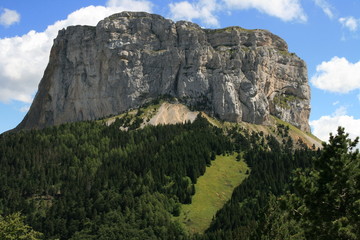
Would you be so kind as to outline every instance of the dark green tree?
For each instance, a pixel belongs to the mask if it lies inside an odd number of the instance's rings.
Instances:
[[[359,140],[357,137],[353,142],[348,136],[348,134],[344,132],[344,128],[339,127],[336,136],[330,135],[329,143],[323,143],[323,149],[320,156],[314,160],[314,168],[310,169],[296,171],[293,184],[295,193],[302,202],[297,209],[299,220],[302,224],[307,239],[317,239],[321,240],[334,239],[360,239],[360,161],[359,150],[355,148]]]
[[[271,194],[269,200],[266,212],[265,212],[263,220],[259,227],[260,231],[259,237],[255,239],[268,240],[305,240],[304,232],[299,222],[293,216],[297,212],[290,211],[295,207],[293,206],[298,206],[298,200],[295,196],[290,194],[278,197]]]

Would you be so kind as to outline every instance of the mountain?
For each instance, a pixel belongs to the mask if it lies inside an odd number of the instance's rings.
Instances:
[[[96,27],[84,26],[72,26],[60,31],[51,50],[49,62],[30,110],[16,129],[42,128],[69,122],[98,119],[117,114],[142,105],[163,96],[173,96],[186,105],[205,112],[222,120],[236,122],[242,121],[257,124],[269,124],[272,115],[297,127],[306,132],[310,132],[308,121],[310,110],[310,91],[308,83],[306,64],[293,53],[289,53],[286,42],[277,36],[265,30],[248,30],[238,27],[230,27],[222,29],[204,29],[193,23],[184,21],[174,22],[158,15],[141,12],[122,12],[111,16],[99,22]]]

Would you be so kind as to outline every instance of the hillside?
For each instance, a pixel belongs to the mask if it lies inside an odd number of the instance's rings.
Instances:
[[[0,218],[0,227],[16,224],[10,218],[22,216],[28,227],[36,230],[36,239],[41,239],[39,232],[43,233],[44,239],[114,239],[180,239],[184,240],[231,239],[253,240],[270,239],[292,239],[297,236],[301,239],[319,239],[312,234],[318,230],[328,238],[329,234],[336,239],[345,239],[339,236],[358,236],[355,203],[360,193],[356,184],[350,179],[357,179],[360,160],[358,152],[347,153],[355,145],[342,132],[321,150],[314,151],[303,141],[296,141],[305,136],[314,141],[311,136],[293,127],[280,123],[269,126],[223,122],[199,112],[193,122],[185,118],[196,113],[177,103],[161,102],[98,121],[70,123],[41,130],[20,131],[0,135],[0,214],[9,218]],[[308,174],[310,170],[343,177],[340,184],[346,188],[346,201],[341,198],[336,188],[318,194],[316,189],[308,189],[307,181],[313,182],[314,186],[323,186],[315,175]],[[346,233],[332,225],[335,218],[345,221]],[[326,218],[324,203],[330,204],[329,200],[336,199],[333,212],[329,212]],[[180,123],[167,125],[161,123],[175,119],[168,112],[172,112]],[[325,227],[321,230],[310,227],[320,221]],[[156,126],[150,124],[152,119],[161,119]],[[320,210],[310,203],[314,201],[319,201]],[[327,178],[320,181],[330,182],[326,186],[336,186]],[[337,202],[347,210],[336,210]],[[337,169],[326,173],[323,169]],[[303,191],[298,195],[293,188]],[[302,193],[310,199],[309,205]],[[299,219],[299,213],[307,217]],[[336,157],[328,160],[329,154]],[[309,214],[308,209],[312,210],[315,214]],[[246,171],[245,162],[250,170]],[[349,207],[346,202],[354,204]]]
[[[175,219],[183,224],[186,230],[190,233],[203,233],[209,227],[211,222],[217,211],[221,209],[227,201],[231,198],[234,188],[240,185],[243,180],[247,177],[250,171],[245,162],[236,159],[237,155],[233,154],[234,155],[216,156],[210,167],[208,165],[204,174],[205,175],[199,177],[196,184],[194,185],[195,191],[191,204],[183,204],[181,214]]]

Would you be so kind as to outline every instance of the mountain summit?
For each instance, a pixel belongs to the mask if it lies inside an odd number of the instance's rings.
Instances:
[[[162,96],[175,97],[181,102],[227,121],[242,121],[259,124],[266,124],[271,114],[296,126],[304,131],[310,132],[308,121],[310,110],[310,89],[308,83],[306,63],[293,53],[289,53],[286,42],[277,36],[265,30],[248,30],[238,27],[230,27],[222,29],[204,29],[193,23],[184,21],[174,22],[158,15],[141,12],[122,12],[106,18],[98,23],[97,27],[83,26],[72,26],[60,31],[52,47],[49,62],[30,110],[16,129],[38,128],[70,122],[96,119],[116,114],[137,107]]]

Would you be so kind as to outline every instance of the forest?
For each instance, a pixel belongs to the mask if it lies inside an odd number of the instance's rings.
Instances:
[[[71,123],[39,130],[20,131],[0,135],[0,239],[7,239],[173,239],[195,240],[236,239],[242,240],[253,239],[360,239],[360,161],[359,152],[355,147],[359,139],[350,140],[342,127],[335,136],[331,135],[328,143],[324,143],[322,149],[314,149],[292,139],[288,133],[288,127],[280,124],[274,128],[274,134],[268,136],[262,132],[253,132],[236,125],[226,128],[218,128],[199,115],[193,123],[170,125],[148,126],[141,129],[135,127],[125,131],[119,130],[122,119],[109,126],[94,121]],[[196,191],[194,185],[218,155],[224,155],[238,153],[251,169],[250,175],[233,191],[231,198],[215,215],[208,229],[203,234],[189,234],[175,218],[181,213],[181,204],[190,204]]]

